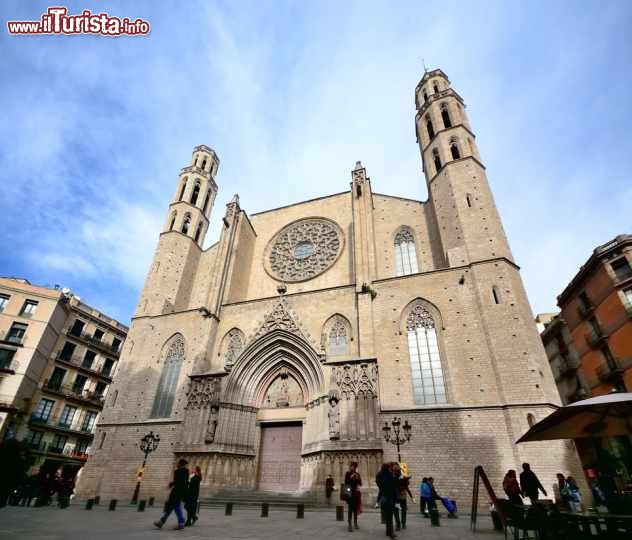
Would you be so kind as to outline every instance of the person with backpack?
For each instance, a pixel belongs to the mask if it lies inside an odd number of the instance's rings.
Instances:
[[[186,467],[188,461],[181,459],[177,462],[177,467],[174,473],[173,481],[168,485],[171,489],[169,496],[165,504],[163,513],[159,519],[153,523],[158,528],[162,528],[172,511],[176,513],[178,524],[174,529],[181,530],[185,528],[185,520],[182,509],[182,502],[186,499],[188,491],[189,471]]]
[[[424,517],[428,518],[431,505],[432,489],[426,477],[424,477],[420,485],[420,510]]]

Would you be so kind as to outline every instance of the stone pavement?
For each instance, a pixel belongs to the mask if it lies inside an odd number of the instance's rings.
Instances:
[[[347,532],[345,523],[335,521],[335,510],[305,510],[305,519],[297,519],[295,512],[285,509],[270,508],[269,518],[261,518],[259,508],[234,506],[233,516],[225,516],[222,508],[202,508],[199,521],[194,527],[174,532],[175,518],[173,514],[161,531],[153,527],[152,522],[159,517],[160,508],[148,508],[143,514],[128,506],[120,507],[114,512],[109,512],[106,505],[95,506],[93,510],[87,511],[78,504],[62,511],[56,507],[36,508],[7,507],[0,510],[0,539],[23,540],[117,540],[130,539],[134,540],[182,538],[193,539],[229,539],[252,540],[267,539],[334,540],[338,539],[361,540],[386,538],[377,512],[367,512],[360,516],[360,531]],[[477,534],[470,533],[468,516],[450,520],[442,519],[440,528],[431,527],[429,520],[415,513],[409,516],[408,529],[399,533],[399,540],[425,539],[432,540],[503,539],[503,534],[493,531],[490,516],[480,516]]]

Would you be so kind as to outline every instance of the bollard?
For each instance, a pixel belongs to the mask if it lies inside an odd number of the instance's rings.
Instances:
[[[225,515],[228,516],[232,516],[233,504],[233,503],[228,502],[230,503],[226,503],[225,511]]]
[[[116,499],[112,499],[109,504],[109,511],[115,511],[116,509],[117,501]]]
[[[269,511],[269,503],[262,503],[261,508],[261,517],[268,517]]]
[[[337,505],[336,508],[336,521],[344,521],[344,507],[341,505]]]
[[[148,502],[148,506],[151,507],[155,506],[154,505],[155,499],[154,497],[150,497]]]
[[[138,504],[138,512],[144,512],[145,510],[147,500],[140,500]]]
[[[85,510],[92,510],[94,503],[94,499],[88,499],[86,502]]]
[[[440,526],[440,521],[439,512],[435,505],[434,507],[430,509],[429,513],[430,513],[431,526]]]
[[[100,501],[100,496],[98,495],[94,497],[94,505],[99,505]]]
[[[296,518],[299,519],[303,519],[304,517],[304,504],[297,504],[297,511]]]

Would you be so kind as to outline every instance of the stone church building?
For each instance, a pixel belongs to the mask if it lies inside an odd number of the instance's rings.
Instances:
[[[352,169],[350,187],[335,194],[249,215],[236,197],[227,205],[219,241],[206,250],[202,248],[217,191],[218,155],[205,145],[194,148],[191,163],[182,168],[121,358],[120,368],[101,418],[90,457],[79,484],[80,497],[131,498],[143,456],[138,443],[149,430],[160,435],[160,444],[147,460],[140,497],[164,498],[176,459],[183,457],[203,469],[202,496],[239,491],[283,492],[324,497],[325,478],[331,473],[339,485],[350,461],[358,461],[367,494],[375,490],[374,477],[382,462],[397,459],[396,447],[384,438],[383,425],[396,417],[412,425],[410,442],[402,446],[402,460],[408,463],[416,487],[422,476],[434,476],[438,491],[466,504],[470,500],[474,467],[482,464],[498,492],[505,471],[528,460],[551,493],[556,471],[582,476],[574,450],[567,442],[513,444],[534,422],[549,414],[559,399],[516,263],[509,247],[462,99],[441,70],[427,71],[415,89],[415,125],[429,196],[425,202],[375,192],[360,161]]]

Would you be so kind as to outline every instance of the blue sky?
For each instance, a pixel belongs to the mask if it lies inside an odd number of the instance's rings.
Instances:
[[[0,169],[2,180],[0,275],[21,275],[36,283],[68,286],[86,301],[127,323],[135,306],[180,169],[188,163],[193,145],[208,144],[220,155],[219,192],[207,245],[215,241],[226,202],[238,191],[243,208],[250,213],[347,189],[355,160],[362,160],[377,192],[426,200],[426,192],[414,131],[413,90],[423,72],[422,57],[430,68],[442,67],[464,99],[504,224],[535,312],[552,310],[556,297],[596,245],[632,229],[632,139],[628,133],[632,107],[632,2],[426,2],[231,1],[227,2],[62,2],[72,14],[88,9],[122,17],[147,19],[153,27],[145,37],[7,36],[6,20],[38,20],[50,2],[1,2]]]

